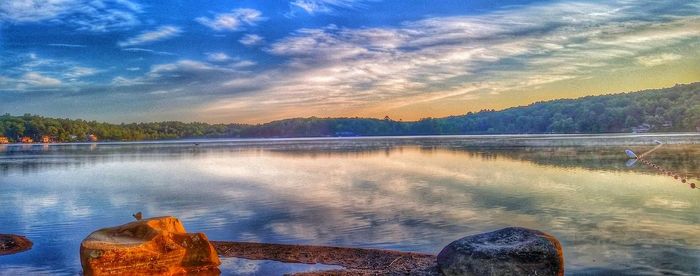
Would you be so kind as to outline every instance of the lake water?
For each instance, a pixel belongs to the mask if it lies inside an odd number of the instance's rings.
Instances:
[[[131,213],[142,211],[146,217],[169,215],[180,217],[189,232],[205,232],[211,240],[222,240],[346,246],[416,251],[437,254],[442,247],[460,237],[510,226],[528,227],[551,233],[563,243],[567,274],[700,275],[700,189],[691,189],[690,182],[700,183],[700,147],[695,136],[680,137],[594,136],[572,137],[527,136],[264,140],[227,141],[221,140],[160,143],[0,146],[0,233],[22,234],[35,242],[32,251],[0,257],[0,274],[80,274],[79,242],[96,229],[132,221]],[[229,259],[223,259],[223,275],[279,274],[325,267]],[[672,141],[687,139],[696,144],[665,145],[648,156],[649,160],[688,179],[686,184],[639,163],[628,168],[624,151],[628,146],[639,153],[653,148],[653,139]]]

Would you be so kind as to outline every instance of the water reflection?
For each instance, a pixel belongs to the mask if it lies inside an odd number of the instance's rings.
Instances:
[[[7,208],[0,209],[0,232],[25,234],[36,243],[33,251],[0,258],[0,269],[29,270],[72,274],[79,273],[78,244],[91,230],[129,221],[133,212],[143,211],[146,216],[171,214],[180,217],[190,232],[205,231],[212,240],[229,240],[373,247],[436,253],[446,244],[462,236],[512,225],[535,228],[552,233],[560,239],[564,247],[568,274],[596,273],[655,274],[667,273],[692,275],[700,272],[700,192],[680,185],[675,180],[643,166],[625,167],[624,146],[508,147],[475,146],[450,140],[442,144],[436,141],[346,140],[235,144],[226,143],[107,145],[75,145],[5,149],[1,157],[0,200]],[[648,157],[657,163],[697,178],[700,146],[676,146],[668,145]],[[285,269],[255,264],[256,269],[267,272]],[[234,265],[226,265],[223,274],[239,269]],[[634,151],[642,152],[650,146],[640,145]]]
[[[65,167],[77,167],[89,164],[127,160],[142,160],[188,159],[213,153],[230,154],[241,152],[256,152],[260,154],[274,154],[318,158],[337,156],[349,156],[358,157],[365,156],[401,154],[405,148],[418,148],[424,155],[429,156],[435,151],[445,151],[469,154],[470,157],[481,158],[486,160],[504,158],[528,161],[541,165],[564,167],[578,167],[590,169],[618,171],[632,166],[626,163],[619,163],[629,161],[620,153],[626,146],[573,146],[559,147],[547,146],[529,147],[507,146],[479,146],[472,143],[436,145],[419,140],[404,141],[400,143],[369,141],[356,142],[339,140],[341,141],[304,142],[290,141],[267,143],[240,144],[234,143],[208,143],[196,146],[192,143],[152,144],[136,144],[128,145],[118,144],[46,145],[0,145],[0,174],[7,175],[12,171],[25,173],[36,172],[46,169]],[[667,145],[660,151],[648,157],[660,165],[688,178],[700,178],[700,158],[700,147],[693,145]],[[638,168],[647,173],[654,173],[654,168]],[[648,146],[638,146],[632,148],[641,150],[651,148]]]

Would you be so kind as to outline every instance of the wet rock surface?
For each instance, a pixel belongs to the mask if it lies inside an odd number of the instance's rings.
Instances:
[[[465,237],[453,242],[444,248],[437,257],[438,267],[444,275],[563,275],[564,269],[564,263],[561,245],[555,237],[540,231],[517,227],[510,227],[499,230]]]
[[[17,235],[9,234],[0,234],[0,255],[7,255],[14,254],[29,250],[33,245],[33,243],[25,237]]]
[[[219,274],[218,266],[220,262],[215,250],[203,233],[186,233],[184,226],[176,217],[159,217],[149,219],[141,220],[115,227],[101,229],[92,233],[81,242],[80,253],[81,262],[85,275],[111,275],[115,274],[144,275],[169,275],[180,274],[215,275]]]

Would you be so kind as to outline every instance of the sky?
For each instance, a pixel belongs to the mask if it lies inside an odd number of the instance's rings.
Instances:
[[[25,114],[115,122],[128,122],[178,120],[218,123],[260,123],[291,117],[387,117],[405,121],[462,114],[483,109],[501,109],[546,100],[640,90],[700,81],[700,1],[686,0],[533,1],[449,0],[440,1],[318,0],[264,1],[207,0],[140,1],[136,0],[4,0],[0,2],[0,113]]]

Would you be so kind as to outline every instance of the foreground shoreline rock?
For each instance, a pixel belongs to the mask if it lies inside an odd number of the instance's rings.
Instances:
[[[465,237],[449,244],[437,256],[438,267],[443,274],[449,275],[564,275],[564,262],[561,244],[555,237],[541,231],[518,227],[510,227],[494,231]]]
[[[275,244],[219,241],[211,241],[221,257],[234,257],[255,260],[270,260],[291,263],[338,265],[344,268],[339,270],[302,272],[293,275],[470,275],[563,275],[564,267],[562,249],[559,241],[553,236],[540,231],[516,227],[511,227],[495,231],[468,236],[450,243],[438,255],[377,249],[347,248],[343,247]]]
[[[0,234],[0,255],[7,255],[14,254],[26,251],[32,248],[33,244],[31,241],[24,236],[9,234]]]
[[[101,229],[92,233],[81,243],[80,256],[85,275],[219,275],[220,256],[259,260],[268,260],[292,263],[338,265],[343,269],[302,272],[293,275],[422,275],[426,276],[441,275],[563,275],[564,267],[561,245],[555,237],[540,231],[515,227],[465,237],[449,244],[437,255],[389,250],[353,248],[328,246],[296,245],[219,241],[209,241],[203,233],[186,233],[182,223],[175,217],[160,217],[133,222],[115,227]]]
[[[158,217],[134,222],[115,227],[101,229],[92,233],[81,242],[80,253],[81,263],[85,275],[170,275],[185,274],[218,275],[220,262],[215,250],[203,233],[186,233],[184,226],[176,217]]]

